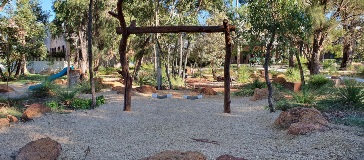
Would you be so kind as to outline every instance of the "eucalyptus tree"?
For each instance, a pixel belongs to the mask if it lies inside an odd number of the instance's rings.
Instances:
[[[260,41],[265,47],[265,63],[264,61],[265,79],[268,87],[269,93],[268,100],[270,111],[274,113],[274,109],[272,99],[272,86],[268,74],[268,66],[271,59],[271,52],[275,44],[278,45],[286,45],[289,43],[285,43],[289,37],[299,37],[306,32],[307,26],[306,26],[310,21],[309,17],[305,13],[298,0],[287,1],[273,0],[248,0],[249,18],[251,26],[251,35],[256,39]],[[254,42],[250,42],[254,45],[257,44]]]
[[[53,23],[51,30],[53,35],[58,36],[62,36],[71,44],[72,48],[77,48],[75,53],[75,57],[74,62],[76,66],[81,68],[83,75],[86,71],[87,67],[87,48],[86,50],[87,42],[86,32],[88,17],[88,0],[70,0],[66,1],[60,0],[55,0],[53,4],[53,9],[55,13],[55,18],[52,23]]]
[[[11,54],[7,60],[10,61],[15,62],[16,66],[14,66],[15,72],[15,77],[17,77],[21,74],[26,74],[26,57],[44,57],[46,54],[46,48],[44,44],[45,32],[45,24],[44,20],[48,17],[40,8],[38,0],[19,0],[14,3],[16,8],[12,8],[6,11],[6,16],[1,17],[2,21],[2,28],[4,27],[7,29],[2,30],[1,39],[4,40],[4,44],[7,44],[8,51],[11,51]],[[10,76],[13,70],[9,70],[8,76]],[[8,68],[13,63],[7,63]]]
[[[359,35],[360,37],[362,33],[360,30],[361,27],[364,27],[361,22],[364,16],[364,0],[338,0],[334,2],[335,7],[334,7],[338,12],[338,19],[340,20],[343,31],[344,29],[344,34],[342,38],[342,50],[343,56],[340,68],[345,68],[351,63],[354,50],[357,39]]]

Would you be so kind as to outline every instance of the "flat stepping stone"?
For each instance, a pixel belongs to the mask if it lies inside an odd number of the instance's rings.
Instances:
[[[172,98],[172,94],[160,95],[156,94],[158,93],[153,93],[152,96],[152,98],[164,99],[168,98]]]
[[[194,100],[198,99],[202,99],[204,97],[201,95],[194,96],[184,95],[183,98],[186,99]]]

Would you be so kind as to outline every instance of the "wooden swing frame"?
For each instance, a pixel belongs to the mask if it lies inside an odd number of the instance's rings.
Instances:
[[[109,14],[118,19],[121,27],[117,27],[116,30],[117,33],[122,35],[119,46],[120,61],[122,69],[120,73],[124,79],[125,84],[124,105],[124,111],[131,111],[131,100],[132,78],[129,72],[126,50],[127,46],[127,41],[130,34],[158,33],[179,33],[183,32],[190,33],[203,32],[207,33],[220,32],[225,32],[225,43],[226,49],[224,69],[224,113],[231,113],[230,104],[231,103],[230,96],[230,68],[232,49],[232,40],[230,34],[231,31],[235,31],[235,26],[229,25],[228,20],[224,19],[222,26],[166,26],[144,27],[137,27],[134,20],[129,27],[127,27],[125,19],[123,12],[123,0],[118,0],[117,5],[117,13],[109,11]]]

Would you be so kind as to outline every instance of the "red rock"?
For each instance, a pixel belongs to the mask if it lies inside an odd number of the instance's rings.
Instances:
[[[14,122],[14,123],[18,122],[18,118],[14,116],[10,115],[7,115],[7,118],[9,122]]]
[[[147,85],[143,85],[145,86],[137,87],[136,89],[138,92],[143,93],[156,93],[157,91],[155,88],[155,87]]]
[[[206,160],[207,158],[202,153],[194,151],[189,151],[185,152],[179,151],[164,151],[162,152],[157,154],[150,157],[144,158],[141,160]]]
[[[276,79],[275,77],[272,82],[273,83],[279,84],[283,86],[285,85],[287,81],[286,80],[284,77],[278,77],[278,75]]]
[[[231,155],[225,154],[227,155],[222,155],[217,158],[216,160],[245,160],[247,159],[236,157],[235,157]]]
[[[9,92],[11,92],[16,91],[14,89],[9,86],[8,86],[5,84],[0,84],[0,93]]]
[[[11,125],[10,124],[8,119],[6,118],[0,118],[0,128],[3,127]]]
[[[206,87],[202,88],[200,93],[202,93],[206,95],[217,95],[217,92],[211,87]]]
[[[32,119],[40,116],[45,113],[51,112],[51,108],[43,105],[42,104],[38,104],[36,103],[34,104],[33,104],[28,107],[27,108],[24,112],[21,118],[25,120]]]
[[[249,99],[253,101],[259,100],[266,99],[268,98],[269,91],[268,93],[268,88],[261,88],[263,89],[256,88],[254,91],[254,92],[253,96]]]
[[[315,130],[322,130],[326,129],[328,122],[317,109],[311,108],[295,108],[288,111],[283,111],[275,121],[274,124],[285,129],[289,128],[288,129],[288,133],[291,134],[297,135],[301,134],[305,134]]]
[[[48,138],[44,138],[34,141],[30,142],[20,149],[18,155],[16,156],[16,160],[56,160],[59,155],[60,155],[62,148],[60,144],[58,142],[51,139],[47,137]]]

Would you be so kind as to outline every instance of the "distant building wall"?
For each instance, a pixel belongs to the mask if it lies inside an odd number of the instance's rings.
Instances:
[[[61,70],[66,67],[67,67],[67,61],[61,60],[57,60],[59,61],[28,61],[27,64],[27,70],[31,73],[39,73],[45,70],[55,71],[56,72]]]

